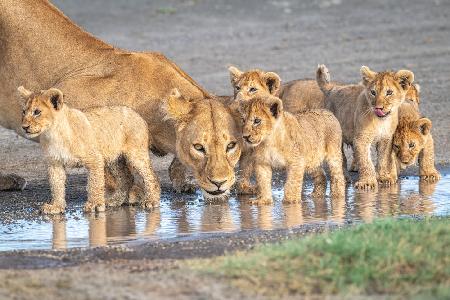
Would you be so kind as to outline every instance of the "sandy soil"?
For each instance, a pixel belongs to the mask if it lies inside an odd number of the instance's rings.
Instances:
[[[358,71],[361,65],[367,65],[375,70],[407,68],[413,70],[422,88],[422,112],[433,121],[433,133],[436,145],[436,158],[439,163],[448,163],[450,159],[448,152],[450,122],[449,118],[450,56],[450,2],[443,0],[428,1],[412,0],[359,2],[355,0],[269,1],[155,0],[116,1],[100,0],[82,0],[74,1],[54,0],[55,4],[77,23],[90,32],[115,46],[137,50],[150,50],[163,52],[209,91],[219,94],[231,94],[226,66],[233,64],[243,69],[257,67],[278,72],[284,81],[300,78],[313,77],[317,64],[326,63],[334,80],[349,82],[359,82]],[[170,271],[157,272],[152,269],[134,273],[129,263],[107,264],[90,264],[65,269],[33,271],[0,271],[0,297],[16,294],[18,298],[48,298],[63,296],[70,298],[142,298],[146,297],[171,298],[175,295],[193,299],[208,299],[237,298],[235,292],[211,282],[193,282],[189,276],[179,275],[182,280],[168,280],[178,273]],[[18,137],[12,132],[0,128],[0,172],[16,172],[30,181],[31,186],[43,186],[42,193],[48,193],[48,187],[45,183],[45,170],[38,145]],[[170,158],[153,160],[164,185],[168,185],[166,168]],[[71,184],[69,194],[82,193],[78,184]],[[145,269],[146,262],[139,262],[137,267]],[[200,292],[193,291],[192,286],[197,286]],[[5,198],[7,194],[0,192],[0,198]],[[135,279],[123,281],[124,276]]]

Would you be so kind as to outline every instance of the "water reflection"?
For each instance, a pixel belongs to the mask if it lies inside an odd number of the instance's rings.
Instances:
[[[450,215],[450,199],[448,191],[450,184],[450,176],[446,175],[438,184],[419,183],[416,177],[402,179],[399,184],[387,189],[381,189],[376,193],[355,191],[348,187],[346,197],[333,199],[329,197],[315,198],[310,197],[311,186],[307,184],[303,202],[295,204],[282,204],[283,191],[279,186],[274,189],[274,205],[262,206],[251,205],[248,197],[233,198],[228,201],[217,203],[206,203],[197,195],[181,195],[165,194],[160,208],[147,212],[135,207],[120,207],[97,215],[84,215],[80,208],[63,216],[45,217],[44,221],[28,222],[19,220],[13,225],[0,225],[0,250],[21,249],[29,248],[34,249],[64,249],[72,247],[96,247],[138,240],[169,238],[185,235],[199,235],[206,232],[230,232],[257,229],[266,230],[295,227],[303,224],[319,222],[332,222],[340,224],[348,222],[370,222],[379,217],[403,215]]]

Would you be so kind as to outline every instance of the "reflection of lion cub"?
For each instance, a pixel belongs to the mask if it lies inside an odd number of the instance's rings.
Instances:
[[[434,182],[440,180],[440,174],[436,169],[434,163],[434,147],[433,138],[431,134],[432,123],[429,119],[421,117],[419,110],[419,85],[413,84],[410,89],[405,100],[399,108],[399,122],[393,138],[393,149],[397,159],[397,166],[402,169],[415,163],[419,156],[420,174],[421,179],[425,181]]]
[[[352,85],[340,86],[330,85],[328,69],[322,64],[317,71],[317,80],[319,85],[326,97],[325,102],[326,108],[333,112],[341,124],[343,136],[343,142],[354,147],[356,162],[359,168],[359,178],[354,187],[361,189],[375,189],[377,185],[377,175],[370,154],[370,148],[373,143],[377,143],[378,157],[378,181],[382,184],[389,185],[397,182],[397,173],[392,161],[392,138],[398,122],[398,109],[404,100],[406,94],[414,79],[414,74],[408,70],[402,70],[395,72],[383,72],[377,73],[364,66],[360,69],[364,85]]]
[[[88,189],[88,200],[84,207],[86,212],[105,210],[105,202],[104,195],[105,191],[104,174],[105,165],[114,162],[122,155],[127,159],[130,164],[142,177],[145,187],[145,199],[143,203],[145,207],[157,206],[159,202],[160,188],[156,177],[151,167],[148,152],[148,128],[146,122],[133,110],[121,106],[105,107],[89,109],[84,113],[78,110],[67,107],[63,102],[63,93],[57,89],[51,89],[37,93],[33,93],[20,86],[19,91],[26,102],[22,120],[22,127],[26,135],[30,138],[39,136],[42,147],[49,161],[48,171],[52,194],[52,200],[50,204],[43,204],[43,213],[59,213],[64,212],[66,204],[65,199],[65,167],[83,165],[89,170]]]
[[[326,179],[321,164],[326,161],[330,170],[332,195],[344,195],[345,181],[342,168],[342,154],[341,149],[342,135],[338,121],[331,113],[324,110],[312,110],[294,115],[283,110],[282,102],[279,98],[269,95],[264,96],[257,96],[247,101],[239,100],[240,111],[244,120],[243,137],[246,142],[254,148],[253,156],[259,195],[256,201],[259,204],[272,202],[272,192],[271,188],[272,168],[287,168],[287,179],[284,188],[284,202],[298,202],[301,198],[304,172],[306,171],[314,175],[315,193],[325,191]]]

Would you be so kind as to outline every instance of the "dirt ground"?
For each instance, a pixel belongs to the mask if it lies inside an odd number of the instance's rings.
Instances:
[[[155,0],[116,1],[102,0],[52,1],[74,21],[88,31],[115,46],[129,49],[158,51],[165,54],[208,90],[219,95],[231,93],[227,67],[232,64],[244,69],[256,67],[277,72],[285,82],[299,78],[313,77],[317,64],[324,63],[329,67],[333,81],[359,82],[359,67],[366,65],[375,70],[407,68],[413,70],[422,88],[421,112],[432,120],[437,162],[445,165],[450,159],[448,151],[450,123],[449,119],[450,57],[450,1],[442,0],[427,1],[413,0],[385,1],[381,0],[361,2],[355,0],[269,1]],[[122,262],[115,264],[93,263],[53,270],[20,270],[0,272],[0,298],[14,294],[19,298],[57,298],[61,296],[83,299],[98,298],[156,298],[205,299],[239,298],[238,294],[211,280],[205,282],[168,270],[158,271],[155,261],[145,270],[147,262],[136,263],[143,271],[132,271],[133,265]],[[0,172],[13,172],[25,177],[32,186],[44,186],[43,193],[48,193],[48,186],[42,183],[47,178],[38,145],[18,137],[12,132],[0,128]],[[165,187],[169,184],[166,170],[170,158],[154,159],[155,167]],[[80,187],[75,184],[69,186],[69,192],[81,193]],[[6,193],[0,194],[0,198],[6,198]],[[124,276],[133,279],[123,281]]]

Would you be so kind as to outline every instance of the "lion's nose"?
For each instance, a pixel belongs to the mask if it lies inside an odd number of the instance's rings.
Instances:
[[[248,136],[243,136],[244,140],[250,143],[250,135],[246,135]]]
[[[31,127],[29,126],[22,126],[22,127],[25,132],[28,132],[28,129]]]
[[[217,186],[218,189],[220,189],[220,187],[228,180],[219,181],[213,180],[209,178],[207,179],[212,183]]]

